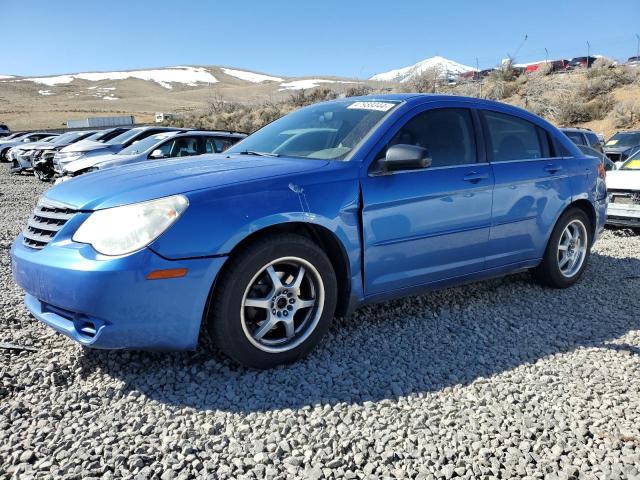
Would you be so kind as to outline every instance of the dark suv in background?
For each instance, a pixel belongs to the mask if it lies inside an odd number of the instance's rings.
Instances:
[[[602,153],[603,151],[603,147],[596,133],[589,129],[585,128],[561,128],[560,130],[575,144],[579,146],[587,146]]]
[[[604,153],[614,162],[624,161],[639,149],[640,149],[640,130],[631,130],[627,131],[620,131],[613,135],[604,145]]]

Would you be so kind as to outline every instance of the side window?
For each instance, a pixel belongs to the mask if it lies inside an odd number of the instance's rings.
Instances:
[[[154,157],[157,158],[168,158],[170,155],[171,150],[174,142],[173,140],[169,140],[158,147],[158,148],[154,149],[155,152],[155,150],[159,150],[163,153],[161,157]]]
[[[197,137],[179,137],[174,140],[170,152],[170,157],[181,157],[197,155],[198,154],[197,141]]]
[[[428,150],[432,159],[432,167],[437,167],[469,164],[477,161],[476,145],[472,118],[470,110],[462,108],[444,108],[425,111],[415,116],[402,127],[389,143],[388,147],[397,144],[406,144],[420,146]]]
[[[578,132],[574,132],[568,131],[570,132],[565,132],[566,135],[574,144],[579,145],[586,145],[582,133]]]
[[[543,158],[547,157],[544,146],[544,131],[532,123],[515,116],[486,110],[481,112],[486,125],[488,145],[488,156],[490,161],[497,162]]]
[[[236,139],[232,138],[212,137],[205,137],[205,153],[220,153],[226,150],[235,143],[236,143]]]
[[[586,135],[588,143],[589,146],[593,147],[600,146],[600,142],[596,134],[589,132]]]

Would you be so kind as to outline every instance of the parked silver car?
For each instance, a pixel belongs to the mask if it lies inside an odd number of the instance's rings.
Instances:
[[[31,167],[31,157],[36,148],[48,144],[58,138],[60,136],[49,136],[38,141],[22,143],[10,148],[6,154],[7,161],[11,163],[11,172],[16,173]]]
[[[92,156],[68,163],[63,168],[57,183],[87,172],[152,160],[192,156],[222,152],[247,136],[243,133],[216,131],[193,131],[178,131],[158,133],[134,143],[115,154],[111,154]]]
[[[32,158],[32,164],[34,173],[37,178],[43,181],[49,181],[53,179],[54,175],[54,164],[53,160],[56,153],[68,145],[72,145],[76,148],[83,148],[82,146],[102,145],[119,135],[129,130],[127,127],[116,127],[105,130],[100,130],[88,136],[70,144],[61,144],[49,149],[44,148],[39,151],[35,152]]]
[[[56,133],[46,132],[26,132],[14,137],[10,136],[0,140],[0,162],[8,162],[7,154],[11,148],[23,144],[39,141],[47,137],[60,135]]]
[[[79,159],[99,155],[116,153],[138,141],[140,141],[147,137],[158,133],[174,131],[184,131],[184,129],[169,127],[135,127],[119,135],[104,143],[99,144],[95,143],[85,143],[64,148],[54,156],[54,168],[57,175],[62,175],[64,166]]]
[[[11,173],[17,173],[31,169],[33,165],[33,161],[46,151],[54,151],[79,141],[96,133],[95,129],[80,131],[67,132],[55,137],[50,141],[40,143],[32,147],[22,148],[13,148],[10,152],[10,160],[12,163]]]

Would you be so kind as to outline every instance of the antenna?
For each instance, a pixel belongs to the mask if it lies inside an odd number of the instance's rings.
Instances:
[[[640,36],[637,32],[635,35],[637,42],[636,61],[640,60]]]
[[[507,56],[514,62],[519,52],[528,38],[528,34],[525,34],[524,38],[523,39],[517,48],[513,56],[511,55],[507,52]]]
[[[549,53],[547,48],[546,47],[544,48],[545,52],[545,63],[548,63],[549,59]]]

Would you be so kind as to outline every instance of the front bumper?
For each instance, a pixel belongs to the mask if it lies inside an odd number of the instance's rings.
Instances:
[[[640,205],[628,204],[623,204],[609,203],[607,210],[607,224],[611,225],[632,227],[636,228],[640,228]]]
[[[147,248],[122,257],[107,257],[97,254],[90,246],[69,241],[53,242],[39,250],[24,246],[21,234],[13,244],[11,251],[11,263],[13,275],[19,286],[24,289],[26,306],[37,319],[85,346],[110,349],[188,350],[196,347],[201,322],[211,286],[224,262],[224,257],[168,261]],[[159,280],[146,280],[146,275],[152,270],[187,268],[189,273],[185,277]]]

